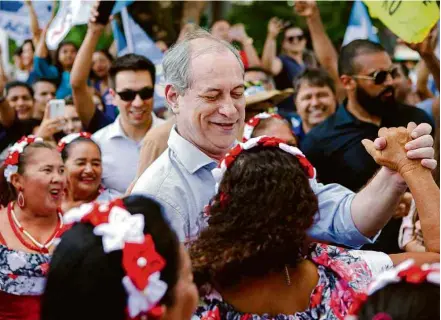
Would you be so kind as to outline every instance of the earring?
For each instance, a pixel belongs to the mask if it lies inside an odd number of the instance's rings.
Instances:
[[[17,197],[17,203],[20,208],[24,208],[25,204],[25,201],[24,196],[22,191],[20,190]]]

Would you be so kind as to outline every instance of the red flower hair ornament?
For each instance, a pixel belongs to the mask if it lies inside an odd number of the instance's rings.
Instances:
[[[86,132],[81,132],[79,133],[74,133],[64,136],[59,142],[57,146],[58,151],[61,153],[66,146],[75,140],[81,137],[88,139],[91,139],[92,135],[90,133]]]
[[[90,223],[95,227],[93,231],[95,235],[102,237],[104,252],[109,253],[116,250],[122,250],[123,255],[122,264],[126,274],[122,279],[122,283],[128,295],[127,308],[128,315],[132,319],[142,315],[148,315],[156,317],[161,315],[162,309],[158,304],[167,291],[167,284],[160,279],[160,273],[164,268],[167,262],[156,252],[154,242],[151,236],[144,234],[144,216],[140,214],[129,214],[120,198],[107,203],[88,203],[69,211],[64,215],[63,219],[66,224],[81,223]]]
[[[424,282],[434,283],[432,284],[440,285],[440,264],[425,264],[421,267],[416,265],[414,259],[408,259],[395,267],[380,274],[375,280],[370,283],[366,293],[356,294],[354,301],[348,312],[350,319],[357,319],[356,315],[357,315],[369,296],[391,284],[402,282],[405,282],[415,284],[420,284]],[[392,317],[386,313],[381,312],[375,315],[373,319],[378,320],[392,320]]]
[[[32,134],[28,136],[24,136],[11,147],[10,147],[8,151],[8,155],[4,162],[5,170],[4,175],[6,179],[10,184],[11,180],[11,175],[18,172],[18,166],[20,154],[22,154],[27,146],[35,142],[43,142],[43,138],[33,136]]]
[[[241,152],[260,146],[263,147],[277,147],[286,152],[293,155],[298,159],[304,170],[309,179],[314,179],[316,175],[316,170],[306,158],[304,154],[296,147],[291,146],[287,144],[284,140],[273,137],[262,136],[249,139],[247,142],[238,144],[232,149],[225,156],[221,161],[218,167],[212,170],[212,173],[216,182],[216,193],[218,192],[219,186],[226,171],[234,162]]]
[[[270,118],[283,119],[280,115],[276,114],[272,114],[265,112],[263,112],[256,115],[250,119],[245,123],[242,140],[244,141],[242,142],[247,142],[251,137],[255,129],[259,124],[261,120]]]

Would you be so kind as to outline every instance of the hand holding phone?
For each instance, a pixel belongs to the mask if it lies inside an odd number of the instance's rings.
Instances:
[[[96,10],[98,14],[95,19],[95,23],[105,25],[109,22],[109,19],[116,1],[103,1],[101,0],[98,5],[97,9]]]
[[[65,109],[65,101],[62,99],[54,99],[49,101],[49,118],[52,119],[63,117],[64,117]]]

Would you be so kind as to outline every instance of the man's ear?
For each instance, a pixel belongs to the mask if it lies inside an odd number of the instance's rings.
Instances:
[[[347,75],[342,75],[341,77],[340,75],[340,80],[344,89],[347,91],[354,91],[356,88],[356,84],[355,80],[351,77]]]
[[[174,114],[178,114],[179,112],[179,107],[178,100],[179,94],[175,87],[170,84],[167,84],[165,88],[165,97],[167,102],[171,109]]]
[[[115,90],[111,88],[109,88],[109,93],[112,99],[112,104],[115,106],[117,106],[115,99],[116,99],[117,94]]]

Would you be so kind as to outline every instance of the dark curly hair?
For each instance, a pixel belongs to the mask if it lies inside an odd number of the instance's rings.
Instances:
[[[358,315],[358,320],[369,320],[374,318],[378,313],[385,313],[395,320],[411,320],[415,319],[422,320],[432,320],[440,318],[440,286],[430,283],[415,284],[404,282],[399,283],[391,284],[373,294],[362,307]]]
[[[295,267],[302,258],[301,252],[305,245],[306,232],[312,224],[314,216],[318,209],[318,200],[311,188],[307,177],[297,158],[276,147],[256,147],[242,152],[227,171],[220,185],[218,194],[214,197],[210,211],[209,225],[192,244],[190,250],[195,278],[198,285],[209,282],[218,284],[222,287],[228,287],[238,282],[243,277],[261,277],[272,271],[282,271],[285,265]],[[221,203],[221,195],[226,194],[226,199]]]

